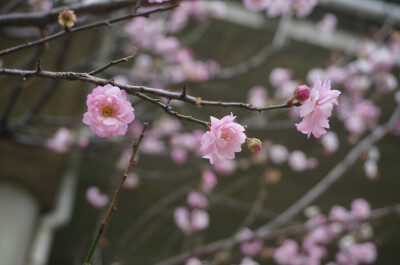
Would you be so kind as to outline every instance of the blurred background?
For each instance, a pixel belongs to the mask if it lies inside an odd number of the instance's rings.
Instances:
[[[387,130],[383,137],[361,152],[354,163],[346,164],[346,155],[389,120],[400,100],[398,92],[400,36],[400,5],[398,1],[362,0],[333,0],[308,3],[309,11],[295,4],[284,10],[274,11],[271,6],[257,7],[257,1],[185,1],[173,10],[114,24],[70,34],[47,43],[0,57],[1,68],[35,69],[39,57],[42,70],[89,72],[113,60],[136,54],[128,62],[114,65],[96,76],[123,83],[180,91],[185,83],[189,94],[210,100],[249,102],[256,106],[285,103],[299,84],[312,85],[317,75],[332,80],[333,88],[342,91],[340,102],[330,120],[330,132],[321,139],[309,138],[295,129],[300,117],[295,110],[275,110],[259,113],[237,108],[199,107],[172,100],[170,106],[180,113],[208,121],[210,116],[221,118],[233,112],[240,124],[247,125],[247,135],[262,140],[263,150],[254,155],[244,147],[236,159],[218,167],[213,167],[199,155],[199,137],[205,130],[199,125],[167,115],[163,109],[130,95],[136,118],[125,137],[99,138],[82,123],[86,97],[95,86],[88,83],[0,75],[0,264],[82,264],[115,189],[127,164],[127,153],[139,135],[142,121],[150,124],[137,159],[118,202],[118,206],[94,255],[92,264],[158,264],[167,259],[217,240],[234,237],[244,227],[255,229],[269,222],[302,197],[338,165],[345,165],[345,173],[310,204],[314,207],[291,218],[286,226],[301,224],[321,214],[327,216],[335,204],[349,209],[355,199],[364,198],[373,210],[400,204],[399,123]],[[377,249],[377,257],[370,264],[399,265],[400,221],[398,211],[380,218],[373,218],[348,229],[324,245],[327,252],[318,264],[359,264],[339,262],[336,254],[346,250],[342,238],[350,236],[357,242],[372,242]],[[11,0],[0,3],[0,50],[61,31],[56,19],[37,26],[12,24],[6,17],[14,13],[43,14],[53,9],[101,3],[96,1]],[[185,233],[177,220],[177,207],[198,208],[187,197],[196,191],[206,198],[208,206],[201,206],[207,217],[199,231]],[[137,1],[104,1],[106,3],[124,2],[124,7],[76,11],[78,26],[131,13]],[[282,235],[264,241],[252,259],[260,264],[280,264],[273,252],[289,237],[301,244],[308,231],[293,235]],[[251,255],[238,245],[199,257],[205,264],[243,264],[243,257]],[[142,1],[138,13],[171,4]],[[218,184],[205,193],[204,180],[209,174]],[[359,228],[365,224],[367,232]]]

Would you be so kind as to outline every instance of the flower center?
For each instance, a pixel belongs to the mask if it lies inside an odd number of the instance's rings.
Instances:
[[[105,106],[102,110],[102,115],[105,117],[112,117],[114,113],[114,109],[110,106]]]
[[[232,137],[229,131],[227,131],[223,130],[221,133],[221,138],[226,141],[229,141]]]

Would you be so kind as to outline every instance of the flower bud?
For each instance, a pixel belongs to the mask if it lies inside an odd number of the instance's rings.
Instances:
[[[255,138],[247,138],[246,140],[247,146],[252,153],[260,152],[262,143],[259,139]]]
[[[310,88],[308,86],[304,85],[301,85],[297,87],[294,93],[294,97],[300,102],[302,102],[308,99],[310,95]]]
[[[59,24],[64,27],[69,29],[70,28],[74,26],[74,24],[77,20],[77,18],[73,11],[69,10],[70,9],[65,9],[65,10],[59,13],[58,20]]]

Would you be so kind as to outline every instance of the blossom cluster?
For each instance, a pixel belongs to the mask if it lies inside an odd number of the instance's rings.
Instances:
[[[317,0],[278,0],[280,1],[272,0],[243,0],[243,3],[246,8],[252,11],[266,11],[266,14],[270,17],[274,17],[282,15],[287,13],[293,10],[295,14],[299,17],[305,17],[309,15],[312,11],[319,1]]]

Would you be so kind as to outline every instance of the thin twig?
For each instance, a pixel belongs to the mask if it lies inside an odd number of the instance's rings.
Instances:
[[[134,163],[134,159],[136,155],[137,151],[144,136],[145,131],[147,127],[147,123],[144,123],[142,131],[137,141],[133,145],[130,159],[119,184],[115,192],[106,214],[104,218],[99,227],[97,235],[95,239],[92,243],[87,256],[83,264],[84,265],[90,265],[91,260],[95,250],[101,238],[110,218],[112,214],[116,209],[118,199],[122,190],[124,183],[130,170]]]
[[[107,69],[114,65],[121,63],[126,62],[130,59],[135,56],[136,53],[135,51],[135,54],[133,54],[129,56],[116,60],[112,61],[105,65],[99,68],[88,73],[88,74],[93,76],[101,72],[102,72]]]
[[[271,105],[262,107],[255,107],[251,104],[242,102],[234,102],[212,101],[199,99],[198,97],[191,96],[186,94],[185,98],[182,98],[182,93],[178,92],[173,92],[160,89],[141,86],[128,85],[112,81],[112,84],[124,90],[129,94],[136,95],[134,94],[140,93],[149,94],[166,98],[170,98],[172,100],[178,100],[190,103],[197,106],[230,107],[243,108],[252,111],[258,111],[258,112],[276,109],[285,109],[294,106],[300,106],[300,103],[296,103],[289,106],[287,103],[275,105]],[[68,72],[59,72],[43,71],[39,72],[26,70],[14,69],[0,68],[0,74],[19,76],[24,76],[28,77],[33,76],[58,80],[59,79],[70,81],[80,81],[89,82],[94,84],[103,86],[110,83],[110,80],[91,76],[86,73]]]
[[[179,5],[171,5],[166,7],[160,8],[145,12],[136,14],[130,14],[112,19],[108,20],[104,20],[88,24],[73,28],[68,31],[63,30],[54,34],[38,40],[29,42],[9,48],[0,51],[0,56],[7,54],[30,47],[42,44],[54,39],[73,33],[85,30],[99,27],[104,26],[108,26],[114,23],[122,21],[128,19],[136,17],[147,17],[154,13],[162,12],[170,10],[178,6]]]

